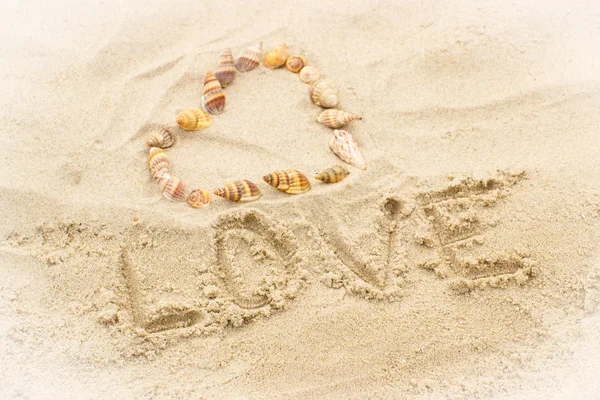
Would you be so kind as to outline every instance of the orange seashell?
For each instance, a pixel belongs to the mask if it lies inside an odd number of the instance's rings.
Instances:
[[[169,129],[158,129],[151,132],[147,139],[146,144],[149,147],[168,148],[174,144],[175,138]]]
[[[315,179],[319,180],[325,183],[335,183],[339,182],[349,175],[350,173],[346,167],[337,165],[335,167],[329,168],[315,176]]]
[[[261,196],[259,188],[253,182],[246,180],[238,180],[233,182],[229,183],[222,188],[216,189],[213,193],[216,195],[235,202],[248,202],[256,200]]]
[[[282,44],[277,46],[273,49],[267,52],[264,57],[263,61],[263,65],[271,69],[275,69],[280,67],[285,64],[289,54],[287,48],[285,44]]]
[[[287,59],[286,64],[287,69],[294,73],[299,73],[306,65],[306,61],[304,57],[299,55],[292,55]]]
[[[214,115],[222,113],[225,105],[225,95],[218,80],[212,72],[208,71],[205,75],[204,86],[204,90],[202,100],[202,104],[205,110],[209,113]]]
[[[307,67],[302,68],[299,74],[299,78],[305,83],[310,84],[319,80],[320,76],[320,74],[316,68],[309,66],[305,66]]]
[[[255,68],[259,65],[262,54],[262,41],[248,48],[247,48],[243,55],[237,59],[235,66],[241,72],[246,72],[251,70]]]
[[[210,204],[211,200],[208,191],[201,189],[195,189],[188,195],[187,200],[188,204],[195,208],[199,208],[204,207]]]
[[[367,167],[358,148],[358,146],[351,134],[343,130],[334,130],[334,135],[330,141],[329,145],[332,151],[342,160],[358,168],[365,170]]]
[[[305,193],[311,190],[311,185],[307,177],[299,171],[292,169],[287,170],[281,170],[273,172],[267,175],[263,176],[263,180],[272,186],[279,190],[289,194],[298,194]]]
[[[347,112],[342,111],[334,109],[330,109],[322,112],[317,119],[317,123],[318,122],[328,127],[333,128],[339,128],[354,120],[362,118]]]
[[[215,74],[215,76],[220,83],[223,89],[231,83],[235,77],[236,70],[235,65],[235,61],[232,54],[231,49],[227,48],[221,55],[217,64],[217,68]]]
[[[203,129],[208,127],[213,123],[208,113],[201,109],[188,109],[178,114],[176,120],[177,124],[182,128],[189,131]]]
[[[148,167],[149,165],[150,172],[153,177],[159,171],[164,169],[168,170],[170,166],[165,150],[155,147],[151,147],[149,151],[148,162]]]
[[[188,191],[183,183],[180,179],[175,177],[170,177],[172,178],[168,179],[162,193],[164,198],[170,201],[177,202],[181,202],[186,200],[188,195]]]
[[[332,108],[337,106],[338,102],[337,90],[331,81],[325,80],[321,80],[312,87],[310,91],[311,99],[315,104],[324,108]]]

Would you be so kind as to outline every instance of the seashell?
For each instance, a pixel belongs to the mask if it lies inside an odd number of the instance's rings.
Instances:
[[[358,168],[366,170],[366,165],[358,148],[357,144],[349,132],[342,130],[334,130],[334,135],[330,141],[329,145],[332,151],[342,160]]]
[[[337,90],[331,81],[327,80],[321,80],[312,87],[310,91],[312,101],[317,105],[326,108],[332,108],[337,106],[338,102]]]
[[[246,180],[239,180],[229,183],[222,188],[217,189],[213,193],[216,195],[235,202],[248,202],[256,200],[261,196],[260,191],[258,187],[253,182]]]
[[[161,192],[164,190],[171,177],[170,173],[168,169],[161,169],[157,171],[156,170],[153,174],[153,178],[158,185],[159,185]]]
[[[203,129],[208,127],[213,123],[208,113],[201,109],[188,109],[178,114],[176,120],[177,124],[182,128],[189,131]]]
[[[363,118],[358,117],[350,113],[338,110],[333,109],[329,109],[322,112],[317,119],[317,123],[318,122],[328,127],[333,128],[339,128],[354,120]]]
[[[171,177],[167,179],[163,189],[162,188],[163,197],[170,201],[177,202],[181,202],[186,200],[188,195],[187,189],[183,183],[179,178]]]
[[[168,148],[174,144],[175,139],[173,135],[169,129],[158,129],[151,132],[147,139],[146,143],[148,147]]]
[[[262,54],[262,41],[246,49],[243,55],[239,57],[235,65],[237,69],[241,72],[246,72],[251,70],[255,68],[259,65]]]
[[[325,183],[335,183],[339,182],[349,175],[350,173],[346,167],[337,165],[335,167],[329,168],[315,176],[315,179],[319,180]]]
[[[299,194],[308,192],[311,188],[311,185],[307,177],[299,171],[292,169],[287,170],[281,170],[273,172],[267,175],[263,176],[263,180],[272,186],[279,190],[289,194]]]
[[[299,55],[292,55],[287,59],[286,64],[287,69],[294,73],[299,73],[306,65],[306,61],[304,57]]]
[[[149,165],[150,172],[153,177],[158,171],[163,170],[168,170],[170,166],[166,153],[163,149],[155,147],[151,147],[149,151],[148,162],[148,167]]]
[[[211,201],[208,191],[201,189],[195,189],[188,195],[187,200],[188,204],[195,208],[200,208],[209,205]]]
[[[271,69],[275,69],[280,67],[284,65],[289,55],[286,44],[282,44],[277,46],[273,49],[267,52],[264,57],[263,61],[263,65]]]
[[[221,55],[217,64],[217,68],[215,74],[215,76],[220,83],[223,89],[231,83],[235,77],[236,70],[235,65],[235,61],[232,54],[231,49],[227,48]]]
[[[225,95],[218,80],[212,72],[213,71],[208,71],[205,75],[203,96],[202,99],[202,105],[206,111],[213,115],[222,113],[225,105]]]
[[[316,68],[309,66],[305,66],[307,67],[302,68],[299,74],[300,79],[304,82],[308,84],[312,84],[312,83],[317,81],[320,77],[320,74]]]

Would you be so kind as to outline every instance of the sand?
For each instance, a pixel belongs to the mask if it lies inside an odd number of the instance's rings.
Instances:
[[[171,2],[23,3],[7,5],[2,14],[0,49],[2,157],[0,245],[0,398],[289,399],[406,398],[423,399],[599,399],[600,315],[600,72],[600,9],[596,2],[518,2],[466,1],[351,2]],[[186,132],[174,125],[177,112],[200,104],[203,75],[229,46],[236,57],[259,40],[268,49],[284,41],[339,88],[340,108],[364,117],[349,126],[369,167],[365,172],[355,168],[343,183],[328,186],[314,180],[311,192],[294,197],[274,190],[259,179],[268,172],[292,167],[312,175],[339,162],[328,147],[331,130],[315,122],[321,110],[308,100],[308,86],[287,70],[258,69],[238,76],[226,90],[227,108],[206,131]],[[167,151],[174,173],[192,188],[213,189],[239,178],[257,181],[264,195],[259,201],[239,205],[215,198],[210,208],[198,210],[165,201],[147,171],[145,138],[151,129],[172,126],[178,142]]]

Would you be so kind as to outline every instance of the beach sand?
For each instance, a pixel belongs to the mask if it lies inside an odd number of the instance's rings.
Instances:
[[[303,2],[116,2],[11,3],[0,17],[1,147],[0,299],[0,398],[287,399],[409,398],[420,399],[591,399],[600,397],[600,314],[600,6],[595,2],[518,1],[503,5],[475,0],[386,2],[349,0]],[[315,173],[341,162],[328,148],[331,130],[315,122],[322,109],[309,102],[308,85],[285,69],[240,72],[226,90],[227,108],[207,130],[186,133],[174,124],[177,112],[200,105],[204,72],[214,68],[221,52],[229,46],[236,57],[259,40],[267,50],[283,42],[339,88],[340,108],[364,117],[348,125],[368,165],[366,172],[350,166],[350,177],[330,186],[312,179]],[[146,136],[157,127],[172,127],[178,140],[167,152],[173,172],[191,188],[212,190],[238,178],[256,181],[264,195],[254,203],[238,204],[214,197],[210,208],[198,209],[164,200],[148,172]],[[293,197],[269,187],[260,177],[270,172],[290,167],[304,172],[314,184],[311,192]]]

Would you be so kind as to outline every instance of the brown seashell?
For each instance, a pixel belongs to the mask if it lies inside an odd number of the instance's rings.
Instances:
[[[235,61],[232,54],[231,49],[227,48],[221,55],[217,64],[217,68],[215,74],[215,76],[220,83],[223,89],[231,83],[235,77],[236,70],[235,65]]]
[[[319,180],[325,183],[335,183],[339,182],[349,175],[350,173],[346,167],[337,165],[335,167],[329,168],[315,176],[315,179]]]
[[[218,80],[212,72],[208,71],[205,75],[203,96],[202,99],[202,104],[205,110],[209,113],[214,115],[222,113],[225,105],[225,95]]]
[[[150,133],[145,144],[149,147],[168,148],[174,144],[175,138],[169,129],[156,129]]]
[[[180,179],[175,177],[170,177],[172,178],[168,179],[162,193],[164,198],[170,201],[177,202],[181,202],[186,200],[188,195],[188,191],[183,183]]]
[[[188,196],[187,201],[192,207],[196,208],[200,208],[209,205],[211,201],[209,193],[203,189],[194,189]]]
[[[159,185],[161,192],[164,190],[171,177],[170,173],[168,169],[161,169],[156,171],[152,174],[153,178],[158,185]]]
[[[246,49],[243,55],[239,57],[235,65],[237,69],[241,72],[246,72],[251,70],[255,68],[259,65],[262,54],[262,41]]]
[[[235,202],[248,202],[256,200],[261,196],[260,191],[258,187],[253,182],[246,180],[239,180],[229,183],[222,188],[216,189],[213,193],[216,195]]]
[[[182,128],[189,131],[203,129],[208,127],[213,123],[208,113],[201,109],[188,109],[178,114],[176,120],[177,124]]]
[[[267,175],[263,176],[263,180],[272,186],[279,190],[289,194],[298,194],[305,193],[311,190],[311,185],[307,177],[299,171],[292,169],[287,170],[281,170],[273,172]]]
[[[306,61],[304,57],[299,55],[292,55],[287,59],[286,64],[287,69],[294,73],[299,73],[306,65]]]
[[[164,169],[168,170],[170,166],[166,153],[163,149],[155,147],[151,147],[149,151],[148,162],[148,167],[149,165],[150,172],[153,177],[159,171]]]
[[[302,68],[299,74],[300,79],[305,83],[310,84],[314,83],[315,82],[320,79],[320,74],[316,68],[309,66],[305,66],[307,67]]]
[[[342,160],[361,169],[366,170],[366,165],[358,148],[357,144],[349,132],[342,130],[334,130],[334,135],[330,141],[329,145],[332,151]]]
[[[339,128],[354,120],[363,118],[358,117],[350,113],[338,110],[333,109],[329,109],[322,112],[317,119],[317,123],[318,122],[328,127],[333,128]]]
[[[312,101],[317,105],[326,108],[332,108],[337,106],[338,102],[337,90],[331,81],[327,80],[321,80],[312,87],[310,91]]]
[[[285,64],[289,54],[287,50],[287,46],[284,44],[280,44],[273,49],[267,52],[264,57],[263,62],[264,66],[273,69],[279,68]]]

